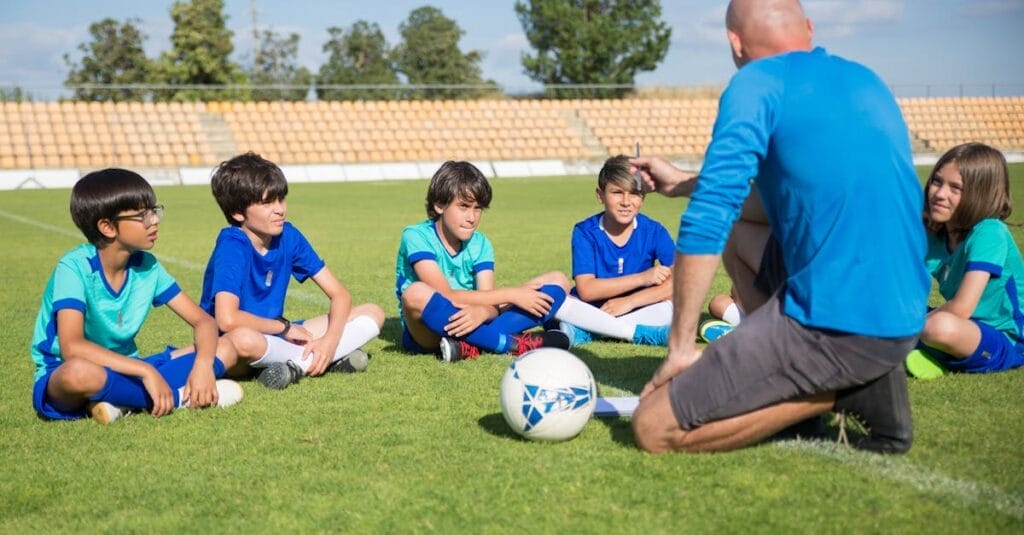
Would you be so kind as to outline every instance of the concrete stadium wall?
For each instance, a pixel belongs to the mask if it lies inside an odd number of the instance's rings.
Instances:
[[[368,181],[429,179],[443,162],[415,162],[408,163],[281,165],[286,177],[291,183],[342,182],[363,182]],[[509,160],[505,161],[483,161],[473,162],[487,178],[519,178],[541,176],[596,175],[601,166],[602,162],[566,162],[559,160]],[[32,169],[0,170],[0,190],[70,188],[84,174],[84,170],[72,168],[56,169]],[[209,167],[181,167],[177,168],[141,168],[137,170],[154,185],[208,185],[214,168]],[[940,155],[934,154],[914,155],[914,165],[933,165]],[[698,170],[701,162],[674,161],[675,165],[683,169]],[[1007,160],[1012,163],[1024,162],[1024,152],[1006,153]]]

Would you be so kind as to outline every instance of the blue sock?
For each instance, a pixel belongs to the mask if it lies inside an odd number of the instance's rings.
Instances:
[[[562,288],[556,285],[544,285],[538,290],[554,298],[549,312],[542,317],[537,317],[517,307],[512,307],[502,313],[490,323],[504,334],[511,334],[520,333],[526,330],[542,324],[552,319],[565,300],[567,295]]]
[[[633,339],[634,344],[661,346],[667,346],[670,328],[670,325],[658,326],[641,325],[637,324],[635,328]]]
[[[443,337],[448,336],[443,328],[449,323],[449,318],[456,313],[459,309],[440,293],[434,293],[424,309],[420,321],[433,332]],[[491,352],[498,353],[508,352],[509,338],[493,326],[493,322],[483,324],[464,338],[467,342]]]
[[[152,399],[148,394],[140,378],[127,376],[106,368],[107,376],[106,381],[102,389],[89,399],[93,401],[104,401],[117,406],[135,409],[151,409],[153,405]],[[174,397],[174,406],[180,404],[177,389],[172,386],[171,390]]]
[[[119,406],[137,409],[151,409],[153,404],[140,378],[127,376],[106,368],[107,378],[105,385],[99,392],[90,399],[94,401],[104,401]],[[168,384],[174,397],[174,406],[180,405],[179,389],[185,386],[195,361],[194,353],[176,358],[167,360],[156,368]],[[226,372],[225,366],[219,358],[214,358],[214,373],[217,378],[223,377]]]

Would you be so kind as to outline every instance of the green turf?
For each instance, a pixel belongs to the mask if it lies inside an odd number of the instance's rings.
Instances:
[[[397,239],[402,228],[423,218],[424,181],[291,185],[289,218],[303,230],[359,302],[374,301],[390,312],[382,337],[368,345],[373,357],[368,373],[309,379],[284,391],[268,391],[252,381],[243,384],[247,398],[233,409],[177,413],[159,420],[137,414],[104,428],[88,420],[58,423],[38,421],[29,402],[33,367],[27,349],[41,291],[57,257],[80,241],[67,213],[68,190],[3,192],[0,196],[0,238],[7,252],[0,287],[1,351],[7,365],[0,379],[0,532],[182,532],[199,528],[213,532],[328,531],[636,532],[789,531],[812,532],[1019,532],[1024,524],[1024,371],[910,383],[916,426],[916,444],[907,456],[881,458],[822,443],[782,442],[722,455],[649,455],[636,450],[628,420],[592,421],[576,440],[555,445],[518,440],[507,428],[499,412],[498,385],[509,358],[492,356],[451,366],[398,352],[393,283]],[[480,226],[496,246],[498,284],[515,284],[545,270],[568,270],[571,224],[598,210],[590,177],[494,180],[495,197]],[[205,187],[164,187],[156,193],[168,210],[155,251],[189,294],[198,296],[203,266],[223,220]],[[593,343],[575,352],[591,366],[604,395],[635,394],[657,366],[664,350],[617,343]],[[143,353],[190,341],[185,325],[165,309],[156,310],[139,338]],[[314,286],[293,285],[288,305],[290,318],[322,314],[327,303]],[[651,196],[644,210],[675,232],[684,202]],[[1014,165],[1013,187],[1018,207],[1024,211],[1024,166]],[[721,272],[713,290],[726,292],[729,283]]]

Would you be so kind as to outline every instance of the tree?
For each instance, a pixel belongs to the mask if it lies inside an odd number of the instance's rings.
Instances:
[[[272,31],[266,30],[260,34],[259,44],[250,76],[250,80],[253,85],[278,85],[303,86],[299,88],[261,89],[253,88],[251,97],[255,100],[304,100],[312,80],[312,74],[307,68],[297,65],[298,45],[300,38],[299,34],[293,33],[286,38],[280,37]]]
[[[210,85],[236,85],[245,83],[245,76],[240,67],[229,59],[233,47],[232,40],[233,32],[226,28],[226,17],[223,13],[224,0],[179,0],[172,5],[170,13],[175,26],[171,37],[172,49],[163,54],[157,64],[158,81],[165,84]],[[183,88],[157,92],[160,98],[172,100],[227,100],[246,96],[247,91],[215,90]]]
[[[672,30],[660,20],[661,8],[658,0],[530,0],[516,2],[515,10],[528,39],[536,54],[523,54],[522,63],[527,73],[532,79],[545,84],[633,84],[637,72],[653,70],[665,58]],[[584,92],[572,96],[597,95],[600,91]],[[619,90],[603,96],[621,95],[626,90]]]
[[[399,79],[396,70],[389,57],[386,39],[377,24],[359,20],[346,33],[342,28],[332,27],[327,30],[331,38],[323,45],[323,51],[328,54],[328,61],[320,67],[317,85],[383,84],[398,85]],[[317,88],[318,98],[325,100],[371,100],[397,97],[396,93],[367,89],[341,89]]]
[[[152,66],[143,49],[143,43],[146,37],[136,26],[137,20],[128,20],[122,23],[110,18],[106,18],[89,26],[91,41],[81,44],[76,48],[83,54],[79,63],[72,61],[70,54],[64,54],[64,60],[70,70],[64,82],[65,86],[121,84],[143,84],[149,82]],[[74,91],[75,98],[81,100],[104,101],[139,100],[149,94],[148,90],[133,88],[114,89],[97,87],[76,87]]]
[[[482,58],[481,52],[474,50],[464,54],[458,47],[458,42],[464,33],[454,20],[448,18],[437,8],[427,6],[413,10],[399,28],[404,41],[394,49],[393,56],[398,70],[405,75],[410,84],[481,85],[485,83],[482,79],[479,63]],[[413,95],[434,99],[457,98],[469,98],[480,95],[481,90],[449,89],[433,89],[428,91],[415,91]],[[489,85],[495,84],[488,80]]]

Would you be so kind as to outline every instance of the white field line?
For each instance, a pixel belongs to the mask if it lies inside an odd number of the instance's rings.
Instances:
[[[16,214],[0,209],[0,216],[16,222],[31,226],[82,241],[84,237],[79,231],[53,225]],[[197,263],[175,257],[170,255],[154,253],[161,263],[176,266],[201,273],[205,270],[205,266]],[[326,297],[298,289],[289,289],[287,295],[310,303],[323,303],[327,301]]]
[[[988,507],[1019,520],[1024,520],[1024,498],[1003,492],[990,486],[966,480],[952,478],[909,462],[903,457],[873,454],[855,450],[826,441],[785,440],[774,443],[775,447],[814,454],[831,459],[859,471],[884,479],[909,485],[919,491],[930,494],[950,497],[972,507]]]

